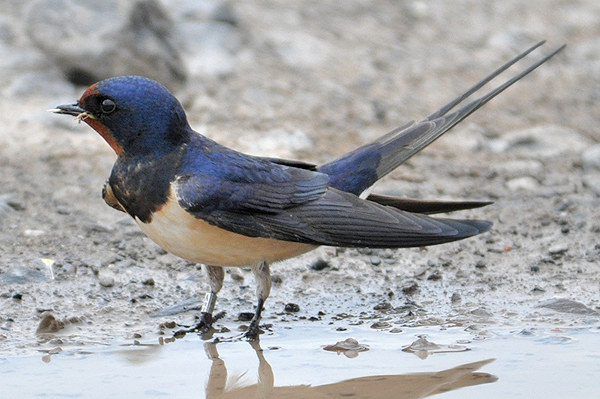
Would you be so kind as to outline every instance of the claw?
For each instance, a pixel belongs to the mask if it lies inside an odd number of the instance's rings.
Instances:
[[[203,336],[214,331],[213,324],[226,315],[226,311],[222,311],[213,316],[211,313],[205,312],[201,312],[200,320],[194,327],[179,330],[174,333],[174,337],[179,338],[183,337],[188,333],[196,332]]]
[[[249,342],[253,342],[258,340],[259,333],[260,334],[261,334],[265,332],[261,330],[259,325],[258,320],[252,320],[251,324],[247,330],[243,335],[243,337],[247,339]]]

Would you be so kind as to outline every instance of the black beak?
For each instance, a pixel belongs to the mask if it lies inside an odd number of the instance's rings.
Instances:
[[[87,111],[82,108],[76,103],[77,104],[60,105],[53,109],[49,109],[48,112],[53,112],[59,114],[64,114],[68,115],[79,116],[85,113],[87,113]]]

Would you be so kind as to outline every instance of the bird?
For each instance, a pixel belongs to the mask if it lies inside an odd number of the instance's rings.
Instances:
[[[406,124],[326,164],[316,165],[300,161],[248,155],[222,145],[193,130],[179,101],[161,84],[141,76],[122,76],[105,79],[89,87],[76,103],[58,106],[48,111],[74,116],[94,129],[114,151],[117,157],[109,177],[102,190],[102,197],[108,205],[131,216],[147,236],[167,251],[186,260],[204,264],[210,288],[205,297],[198,324],[192,331],[207,332],[223,313],[213,316],[218,294],[224,282],[224,267],[251,267],[256,281],[256,311],[243,337],[251,341],[258,339],[262,312],[271,288],[270,265],[310,251],[319,246],[385,248],[421,247],[461,240],[488,231],[493,223],[482,220],[465,220],[431,216],[435,214],[486,206],[490,201],[455,201],[421,200],[369,193],[369,189],[378,181],[503,91],[560,52],[565,44],[490,92],[453,111],[461,103],[511,66],[542,45],[543,40],[512,59],[443,107],[420,121]]]

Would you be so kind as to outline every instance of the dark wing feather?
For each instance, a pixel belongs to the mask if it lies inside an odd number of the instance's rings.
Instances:
[[[259,157],[262,159],[274,163],[287,166],[313,171],[317,171],[317,165],[309,163],[302,161],[285,159],[281,158],[267,157]]]
[[[476,201],[472,200],[454,201],[428,200],[421,200],[375,194],[370,194],[367,198],[367,200],[383,205],[392,207],[409,212],[425,214],[432,214],[450,212],[461,210],[477,208],[489,205],[493,203],[492,201]]]
[[[360,199],[352,194],[330,189],[322,198],[276,215],[255,215],[254,219],[271,232],[273,238],[325,245],[349,247],[395,248],[431,245],[459,240],[489,230],[491,223],[485,221],[469,220],[437,219],[396,209]]]
[[[190,191],[185,186],[188,182],[179,181],[180,204],[193,215],[223,229],[248,236],[268,238],[319,245],[354,247],[393,248],[433,245],[462,239],[488,230],[491,225],[489,222],[467,220],[435,219],[380,205],[334,189],[327,189],[320,197],[310,199],[300,204],[287,201],[287,207],[283,208],[271,206],[265,211],[265,204],[272,205],[271,195],[281,188],[285,188],[290,182],[281,183],[281,187],[272,184],[267,191],[265,186],[260,187],[254,186],[252,204],[240,203],[226,208],[222,206],[218,209],[200,210],[189,196],[181,197],[181,193]],[[205,194],[198,194],[204,200]],[[235,189],[230,186],[228,190]],[[280,201],[274,203],[281,205]]]

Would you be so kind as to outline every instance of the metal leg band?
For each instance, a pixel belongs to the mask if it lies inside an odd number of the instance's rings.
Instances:
[[[202,307],[201,312],[204,313],[212,314],[214,310],[217,298],[217,295],[211,292],[205,295],[205,298],[204,303]]]

